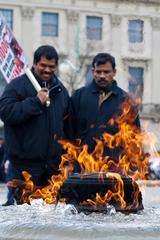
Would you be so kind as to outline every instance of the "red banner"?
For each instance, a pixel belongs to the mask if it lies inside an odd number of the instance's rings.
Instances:
[[[11,80],[20,75],[23,73],[25,67],[27,66],[28,62],[23,50],[22,49],[15,38],[11,30],[6,23],[3,17],[1,15],[0,17],[0,71],[4,77],[7,82],[11,81]]]

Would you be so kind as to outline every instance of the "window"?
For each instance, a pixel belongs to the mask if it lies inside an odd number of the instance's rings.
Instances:
[[[86,28],[87,34],[87,39],[92,40],[101,40],[102,38],[102,24],[103,20],[102,17],[88,16],[87,17],[87,30]]]
[[[58,14],[54,13],[50,13],[44,12],[42,14],[42,36],[58,36]]]
[[[139,19],[135,20],[129,20],[128,25],[128,34],[129,42],[132,43],[136,43],[136,42],[138,43],[143,42],[143,35],[144,21],[143,21]]]
[[[144,69],[141,67],[129,67],[129,72],[130,76],[129,81],[129,92],[133,94],[136,97],[142,97],[143,91],[143,77]]]
[[[0,14],[2,14],[6,21],[8,25],[12,30],[13,28],[13,10],[7,9],[0,9]]]
[[[86,68],[86,85],[90,84],[92,80],[92,65],[87,65]]]

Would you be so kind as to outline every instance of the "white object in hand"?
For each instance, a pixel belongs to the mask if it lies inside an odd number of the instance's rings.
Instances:
[[[26,68],[25,71],[26,74],[29,79],[36,90],[38,93],[41,89],[41,87],[38,82],[29,68]],[[46,103],[47,108],[50,104],[50,102],[49,98],[46,102]]]
[[[33,85],[37,92],[39,92],[41,89],[41,87],[37,81],[33,74],[29,68],[26,68],[25,71],[26,74],[29,79]]]

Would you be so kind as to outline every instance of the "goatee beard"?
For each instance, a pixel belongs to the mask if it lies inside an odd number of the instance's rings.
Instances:
[[[105,86],[101,86],[97,84],[98,87],[100,91],[106,92],[104,93],[106,94],[111,91],[112,87],[112,82],[110,83],[106,83],[106,85]]]

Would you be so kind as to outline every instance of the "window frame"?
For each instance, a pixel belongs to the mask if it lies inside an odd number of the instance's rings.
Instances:
[[[59,23],[59,15],[58,13],[48,12],[43,11],[41,14],[41,36],[44,37],[58,37],[59,33],[58,29]],[[52,21],[48,22],[46,21],[47,17],[47,15],[51,17],[55,17],[56,21],[52,23],[50,22]],[[46,32],[45,27],[49,28],[51,30],[53,31],[47,31]],[[44,18],[46,15],[46,17],[45,21],[47,22],[44,22]]]
[[[144,87],[144,73],[145,69],[143,67],[139,66],[130,66],[129,64],[128,69],[129,78],[128,87],[128,91],[129,93],[135,95],[133,96],[138,97],[142,98],[143,97]],[[134,74],[133,73],[134,70],[138,71],[139,69],[139,73],[138,72]],[[139,74],[139,75],[136,79],[136,74],[137,76]],[[139,88],[137,87],[140,86]]]
[[[103,23],[103,17],[99,16],[86,16],[86,38],[89,40],[102,40]],[[99,20],[99,26],[95,26],[95,24],[91,23],[91,18],[94,21]],[[95,33],[92,31],[96,31],[96,33]],[[94,29],[93,26],[90,25],[94,25]],[[97,37],[94,36],[99,36]],[[97,33],[98,31],[98,35]]]
[[[132,44],[137,43],[142,43],[144,40],[144,21],[141,19],[129,19],[128,22],[128,42]],[[135,27],[134,25],[135,23]]]
[[[0,14],[2,14],[5,19],[6,22],[9,27],[13,30],[13,9],[10,9],[0,8]],[[10,20],[9,20],[8,16],[7,18],[5,13],[10,13]]]

